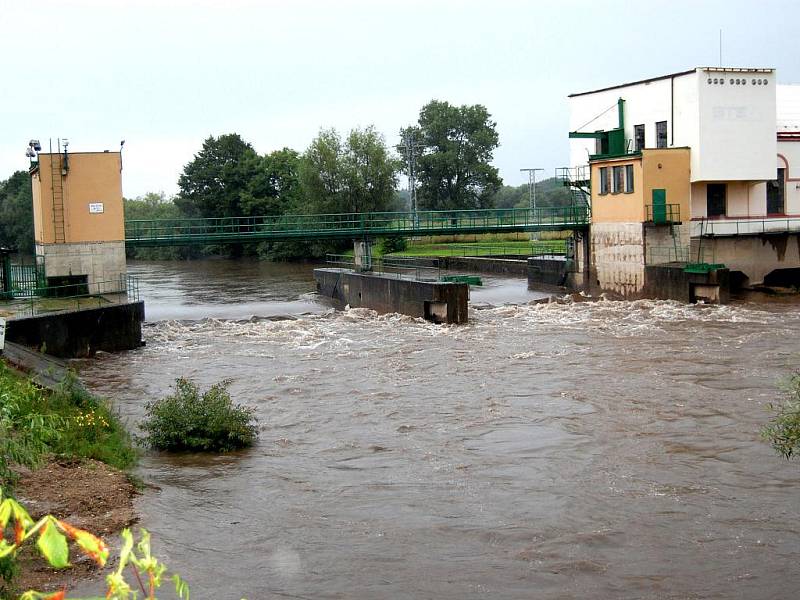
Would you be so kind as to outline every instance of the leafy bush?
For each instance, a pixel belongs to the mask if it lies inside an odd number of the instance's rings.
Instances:
[[[141,427],[146,432],[148,445],[155,449],[171,451],[228,451],[252,445],[256,440],[258,432],[253,409],[234,404],[227,390],[230,380],[219,382],[201,394],[196,383],[180,377],[176,382],[174,394],[147,404],[147,416]]]
[[[404,251],[408,248],[407,239],[402,237],[388,237],[386,238],[381,238],[379,242],[379,253],[383,255]]]
[[[791,378],[786,387],[787,397],[783,405],[779,407],[770,424],[764,427],[762,431],[762,436],[771,443],[776,452],[788,459],[800,453],[800,372]]]

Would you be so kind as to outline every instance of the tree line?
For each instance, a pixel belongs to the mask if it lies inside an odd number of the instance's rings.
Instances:
[[[416,123],[400,129],[401,143],[391,149],[375,127],[355,128],[344,136],[334,129],[322,129],[303,153],[286,147],[260,156],[249,142],[236,133],[208,137],[196,155],[184,167],[178,179],[178,193],[173,199],[154,193],[125,201],[125,219],[156,219],[198,217],[244,217],[248,216],[355,212],[404,211],[410,208],[410,192],[397,189],[400,175],[414,176],[418,210],[441,210],[521,207],[528,206],[528,186],[505,187],[491,160],[499,142],[496,125],[483,105],[456,105],[434,99],[422,108]],[[130,254],[137,258],[187,258],[211,254],[253,254],[276,259],[314,257],[341,249],[338,242],[266,242],[224,247],[137,249]],[[30,184],[27,173],[19,171],[0,185],[0,243],[29,254],[33,248]],[[569,192],[553,180],[537,184],[537,203],[543,206],[569,203]]]

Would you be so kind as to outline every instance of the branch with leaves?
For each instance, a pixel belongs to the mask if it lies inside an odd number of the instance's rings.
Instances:
[[[15,557],[22,546],[30,540],[35,539],[35,546],[41,555],[53,568],[60,569],[69,567],[69,541],[74,542],[81,551],[103,568],[108,562],[109,550],[102,539],[84,530],[75,527],[48,514],[35,522],[22,505],[12,498],[4,497],[0,488],[0,558]],[[105,600],[156,600],[156,591],[161,587],[167,573],[167,567],[152,555],[148,531],[141,529],[139,542],[135,542],[134,537],[128,528],[121,533],[123,542],[117,568],[106,576],[107,590]],[[52,593],[44,593],[31,590],[20,595],[20,600],[65,600],[65,590]],[[182,600],[189,600],[189,587],[176,573],[168,578],[173,582],[176,596]],[[134,577],[134,585],[129,584],[125,578],[126,568]],[[86,600],[101,600],[98,598],[87,598]]]

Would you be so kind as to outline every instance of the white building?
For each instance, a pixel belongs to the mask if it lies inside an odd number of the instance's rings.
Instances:
[[[630,297],[646,294],[646,266],[667,263],[724,263],[731,271],[736,284],[753,285],[765,282],[773,271],[800,268],[800,244],[787,242],[800,231],[800,86],[778,86],[774,69],[701,67],[692,70],[570,95],[570,160],[574,170],[588,163],[590,176],[573,177],[591,184],[592,219],[591,254],[599,288]]]

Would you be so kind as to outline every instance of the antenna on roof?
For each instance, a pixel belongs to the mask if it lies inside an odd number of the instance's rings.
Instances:
[[[719,32],[719,66],[721,69],[722,65],[722,29],[720,29]]]

